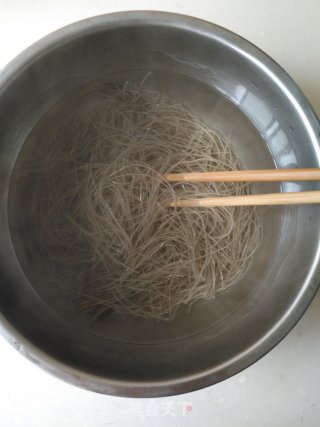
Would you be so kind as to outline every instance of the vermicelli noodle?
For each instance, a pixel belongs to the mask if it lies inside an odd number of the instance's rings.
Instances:
[[[198,118],[185,106],[164,94],[140,87],[97,85],[86,102],[76,111],[73,117],[56,124],[51,130],[49,147],[39,162],[30,167],[29,177],[33,182],[28,214],[37,224],[35,237],[40,257],[50,266],[53,282],[62,287],[73,299],[79,310],[90,313],[95,319],[111,311],[121,314],[163,320],[172,320],[178,308],[184,305],[191,307],[196,301],[213,298],[217,293],[238,282],[247,270],[261,239],[261,224],[256,209],[252,207],[184,208],[168,208],[164,201],[175,198],[219,196],[248,194],[248,187],[240,183],[168,183],[163,178],[164,174],[172,172],[217,171],[241,169],[242,165],[231,147],[220,133],[212,129]]]

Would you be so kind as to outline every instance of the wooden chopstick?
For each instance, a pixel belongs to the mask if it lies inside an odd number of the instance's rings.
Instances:
[[[283,169],[249,170],[233,171],[211,172],[174,173],[165,175],[165,179],[172,182],[244,182],[283,181],[309,181],[320,180],[320,168],[307,168],[303,169]]]
[[[259,194],[239,196],[215,197],[180,199],[168,202],[167,206],[172,207],[206,207],[229,206],[244,206],[279,205],[313,204],[320,203],[320,191],[303,191],[301,192],[275,193],[269,194]]]

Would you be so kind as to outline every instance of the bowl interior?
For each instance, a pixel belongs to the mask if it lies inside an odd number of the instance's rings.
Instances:
[[[319,206],[271,207],[260,209],[263,222],[263,239],[249,270],[239,283],[221,293],[212,301],[196,303],[190,314],[182,308],[173,323],[127,318],[114,314],[94,323],[86,316],[77,312],[47,280],[48,276],[33,253],[23,214],[27,201],[26,184],[18,173],[11,173],[30,160],[39,159],[46,146],[47,135],[54,123],[73,113],[75,108],[89,97],[91,84],[102,79],[108,83],[139,83],[145,78],[144,85],[166,93],[187,105],[207,123],[223,133],[248,169],[303,167],[319,167],[319,154],[306,120],[301,119],[301,112],[275,80],[274,76],[246,53],[246,44],[234,36],[210,26],[211,31],[200,33],[190,26],[174,25],[163,22],[154,23],[137,20],[123,25],[97,26],[89,31],[77,32],[76,36],[62,38],[48,49],[42,51],[19,72],[0,96],[0,107],[7,106],[0,120],[0,128],[4,128],[2,141],[9,192],[6,227],[1,249],[6,268],[3,278],[1,309],[9,321],[35,346],[51,356],[57,363],[77,370],[91,379],[81,385],[95,390],[119,394],[158,395],[184,391],[221,380],[254,361],[275,344],[277,339],[267,342],[267,338],[276,328],[278,340],[290,327],[283,325],[283,319],[291,313],[307,291],[308,279],[317,255],[319,230]],[[252,185],[252,192],[298,191],[319,189],[317,183],[266,183]],[[186,378],[195,378],[187,387],[179,388]],[[298,310],[292,318],[292,325],[299,316]]]

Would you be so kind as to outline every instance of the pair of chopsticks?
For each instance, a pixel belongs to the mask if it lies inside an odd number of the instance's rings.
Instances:
[[[213,172],[174,173],[165,175],[165,179],[170,182],[190,182],[194,183],[199,182],[268,182],[291,181],[320,181],[320,168],[308,168],[306,169],[287,169],[253,170]],[[168,202],[168,206],[173,207],[205,207],[228,206],[288,205],[303,204],[315,204],[320,203],[320,191],[302,191],[297,192],[262,194],[247,195],[241,196],[213,197],[198,198],[180,199]]]

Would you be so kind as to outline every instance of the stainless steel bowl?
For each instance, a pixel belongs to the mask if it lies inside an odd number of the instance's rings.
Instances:
[[[55,296],[55,291],[46,288],[41,281],[32,283],[26,245],[19,233],[24,213],[14,195],[11,179],[15,163],[25,141],[30,138],[41,144],[37,123],[47,123],[40,132],[50,131],[50,124],[43,119],[62,98],[75,89],[102,76],[107,76],[110,81],[140,80],[151,70],[148,84],[188,102],[201,116],[225,133],[248,168],[279,167],[319,167],[320,158],[319,143],[320,129],[318,120],[308,101],[288,75],[266,55],[250,43],[223,28],[190,17],[158,12],[129,12],[100,16],[71,25],[48,36],[21,54],[4,69],[0,76],[0,157],[1,161],[0,250],[0,292],[1,330],[7,338],[21,353],[56,376],[84,388],[104,393],[125,396],[162,396],[187,392],[219,382],[247,367],[275,346],[290,330],[308,307],[317,290],[319,282],[319,253],[320,214],[319,205],[269,208],[263,211],[264,239],[246,276],[235,286],[220,294],[214,301],[196,304],[190,315],[182,310],[173,324],[120,318],[113,314],[107,320],[92,325],[84,318],[66,309]],[[318,183],[286,183],[281,186],[273,184],[258,185],[252,190],[261,192],[320,189]]]

